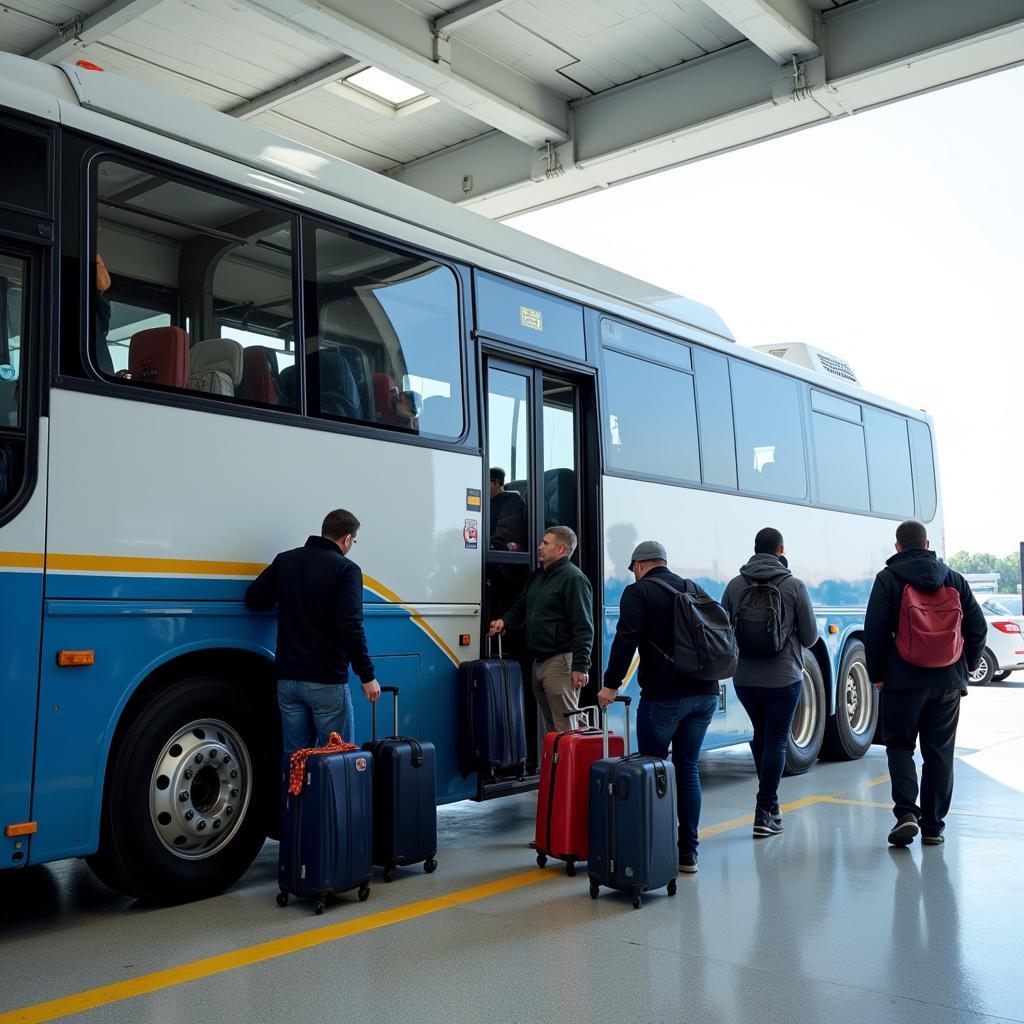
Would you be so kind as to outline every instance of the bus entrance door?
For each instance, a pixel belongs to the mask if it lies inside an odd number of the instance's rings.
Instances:
[[[491,359],[488,366],[486,423],[489,499],[484,520],[486,534],[484,624],[503,615],[510,607],[537,566],[536,551],[544,532],[557,524],[570,527],[581,538],[573,559],[595,583],[595,519],[582,514],[584,451],[581,427],[581,399],[587,396],[586,384],[563,373]],[[536,703],[532,694],[532,661],[522,629],[505,637],[504,653],[519,660],[523,669],[529,776],[536,774],[540,745]]]

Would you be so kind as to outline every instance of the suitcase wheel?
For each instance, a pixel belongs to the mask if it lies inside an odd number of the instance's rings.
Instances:
[[[668,883],[667,892],[669,896],[675,896],[677,891],[677,883],[675,878]]]
[[[536,856],[536,862],[539,868],[543,868],[546,866],[548,858],[544,853],[540,852]]]
[[[632,904],[634,909],[640,909],[642,905],[642,899],[640,895],[636,894],[633,898]]]
[[[391,883],[394,879],[395,876],[394,869],[395,868],[389,867],[383,871],[382,876],[384,883]]]
[[[368,899],[370,892],[370,888],[366,885],[362,885],[358,890],[358,898],[360,902],[364,902]]]
[[[322,899],[317,899],[313,904],[313,911],[315,915],[320,915],[324,913],[325,907],[325,901]]]
[[[283,908],[288,906],[289,900],[289,894],[285,891],[281,891],[277,894],[276,901],[278,906]]]
[[[424,871],[427,873],[432,873],[436,870],[437,866],[437,862],[435,858],[430,858],[424,862]]]
[[[600,885],[596,881],[592,880],[590,882],[590,894],[591,898],[596,900],[598,898],[600,891]]]
[[[567,862],[566,868],[566,872],[567,876],[572,877],[576,876],[577,871],[576,862],[572,860]]]

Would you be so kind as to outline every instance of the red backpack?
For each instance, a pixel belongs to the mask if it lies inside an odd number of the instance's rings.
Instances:
[[[898,653],[909,664],[924,668],[941,668],[950,666],[959,660],[963,651],[962,612],[959,593],[955,587],[943,586],[932,592],[926,592],[906,583],[903,589],[900,604],[898,624],[895,640]]]

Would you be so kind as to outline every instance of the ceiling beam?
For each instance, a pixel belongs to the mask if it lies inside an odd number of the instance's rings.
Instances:
[[[465,27],[473,21],[486,14],[493,13],[515,1],[513,0],[469,0],[469,2],[461,4],[448,13],[434,19],[433,26],[435,32],[439,35],[450,35]]]
[[[506,217],[629,180],[1003,68],[1024,63],[1024,0],[889,0],[885,3],[852,4],[832,10],[824,19],[824,54],[793,67],[780,67],[753,43],[742,43],[572,104],[574,139],[545,153],[493,132],[387,172],[407,184],[493,217]]]
[[[530,146],[539,147],[550,141],[561,143],[569,139],[569,113],[567,99],[456,38],[437,35],[430,20],[394,0],[240,0],[247,8],[392,74],[461,111]]]
[[[86,46],[112,34],[129,22],[156,6],[162,0],[113,0],[95,14],[85,19],[78,19],[58,26],[58,38],[44,44],[29,54],[30,58],[55,64],[64,61]]]
[[[321,88],[346,76],[366,67],[366,63],[350,56],[346,56],[323,66],[230,109],[224,112],[240,119],[247,120],[255,117],[264,112],[303,95]]]
[[[818,20],[816,12],[803,0],[703,0],[706,5],[745,36],[778,65],[790,62],[793,56],[803,60],[820,56]]]

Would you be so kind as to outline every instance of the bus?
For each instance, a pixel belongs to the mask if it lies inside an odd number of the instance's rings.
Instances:
[[[363,569],[366,632],[380,682],[401,687],[401,733],[432,739],[438,750],[438,802],[485,798],[535,786],[536,779],[484,778],[459,771],[457,666],[485,653],[486,621],[503,613],[535,564],[534,548],[548,525],[569,524],[581,538],[575,558],[594,586],[596,635],[592,688],[608,653],[633,545],[651,537],[666,544],[672,568],[719,596],[763,525],[778,527],[815,603],[820,639],[806,657],[804,694],[791,736],[788,770],[805,771],[819,755],[856,759],[870,746],[878,713],[860,642],[867,594],[902,518],[919,517],[942,542],[937,480],[929,417],[869,393],[839,375],[740,346],[713,311],[335,158],[103,71],[1,55],[0,62],[0,569],[2,668],[0,867],[12,869],[82,856],[113,889],[159,904],[203,897],[231,885],[250,864],[276,822],[280,739],[273,666],[275,617],[244,609],[245,586],[278,551],[303,544],[330,508],[349,507],[363,522],[353,556]],[[524,543],[492,542],[488,470],[497,465],[525,501]],[[745,742],[751,727],[727,680],[706,747]],[[356,737],[369,738],[369,706],[356,694]]]

